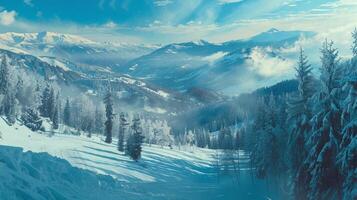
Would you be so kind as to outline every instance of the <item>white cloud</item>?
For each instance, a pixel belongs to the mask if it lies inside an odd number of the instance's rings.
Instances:
[[[104,23],[104,27],[109,28],[116,28],[118,25],[112,21],[107,22],[105,25]]]
[[[249,55],[250,59],[246,61],[251,70],[262,76],[266,77],[279,76],[285,76],[291,72],[295,64],[293,61],[269,55],[269,49],[266,49],[255,47]]]
[[[244,1],[245,0],[218,0],[218,2],[220,5],[227,4],[236,3]]]
[[[15,18],[17,14],[15,11],[9,11],[5,10],[1,12],[0,13],[0,24],[7,26],[8,25],[12,24],[15,20]]]
[[[168,5],[174,2],[171,0],[157,0],[153,2],[155,3],[154,4],[159,7],[167,6]]]

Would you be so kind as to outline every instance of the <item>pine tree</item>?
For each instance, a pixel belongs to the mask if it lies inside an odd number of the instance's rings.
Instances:
[[[3,102],[3,106],[2,104],[4,115],[6,116],[8,123],[13,124],[15,123],[16,119],[15,107],[16,103],[16,99],[14,94],[10,91],[8,91],[5,95]]]
[[[67,97],[66,102],[63,113],[63,123],[68,126],[71,126],[71,108],[69,98],[68,99]]]
[[[352,33],[353,44],[352,45],[352,53],[354,57],[357,57],[357,28],[355,28],[355,29]]]
[[[59,97],[59,93],[57,93],[56,97],[56,101],[54,103],[53,113],[52,120],[53,123],[52,124],[53,129],[58,129],[59,127],[59,110],[60,106]]]
[[[341,143],[339,147],[341,150],[337,156],[338,160],[337,163],[339,167],[342,179],[342,186],[343,190],[342,192],[344,200],[353,199],[357,199],[357,194],[353,192],[357,186],[357,173],[356,175],[357,159],[357,74],[353,74],[345,80],[349,83],[349,94],[344,103],[343,116],[342,123],[343,127],[342,132],[342,139]]]
[[[342,139],[341,143],[339,147],[340,151],[337,157],[338,158],[337,163],[341,174],[342,180],[342,188],[343,200],[357,199],[357,193],[353,192],[357,186],[357,173],[355,173],[357,165],[357,70],[356,72],[357,64],[357,30],[356,28],[352,34],[353,40],[353,46],[352,50],[353,56],[352,61],[350,64],[349,71],[345,74],[345,78],[344,80],[345,84],[344,88],[348,91],[348,95],[343,102],[342,122]]]
[[[12,102],[9,101],[13,101],[12,96],[10,93],[9,95],[10,89],[9,70],[8,67],[7,57],[4,55],[2,58],[0,72],[0,97],[3,97],[1,98],[0,99],[0,114],[4,115],[8,115],[12,112],[9,112],[11,109]]]
[[[128,127],[128,123],[124,113],[122,113],[124,112],[120,113],[119,120],[119,126],[118,143],[118,151],[124,152],[124,139],[126,127],[127,125]]]
[[[48,110],[49,114],[48,114],[51,121],[53,122],[54,120],[55,115],[56,103],[55,91],[54,91],[53,87],[51,87],[48,101],[47,104],[48,102]],[[58,113],[57,114],[58,116]]]
[[[263,160],[262,156],[265,156],[260,152],[264,152],[263,147],[264,147],[264,143],[263,136],[265,132],[264,128],[265,126],[265,122],[267,117],[266,112],[266,106],[264,102],[264,99],[257,99],[259,100],[255,103],[257,104],[256,109],[255,119],[250,131],[249,137],[247,139],[247,147],[250,151],[250,162],[251,168],[255,167],[257,174],[258,177],[261,178],[265,176],[265,171],[262,167],[262,160]]]
[[[112,95],[110,89],[109,89],[104,99],[105,108],[106,112],[106,113],[105,132],[106,136],[105,142],[107,143],[111,143],[112,141],[112,136],[113,120],[114,116],[113,111],[113,104]]]
[[[349,67],[347,73],[357,73],[357,28],[355,28],[355,29],[352,33],[352,38],[353,42],[352,49],[352,57],[350,65],[350,69]]]
[[[205,137],[207,146],[205,147],[209,148],[212,148],[212,146],[210,134],[206,129],[205,132]]]
[[[21,105],[23,105],[27,102],[24,101],[26,101],[26,97],[24,95],[24,83],[21,77],[19,76],[18,75],[18,80],[16,84],[16,92],[15,96],[18,101],[19,101]]]
[[[266,107],[266,111],[267,117],[265,121],[265,125],[263,135],[262,134],[263,148],[265,154],[262,159],[262,167],[267,175],[276,175],[276,167],[279,163],[279,150],[278,139],[276,134],[277,118],[277,110],[275,101],[275,97],[272,93],[269,98],[269,101],[267,106]]]
[[[303,165],[300,169],[298,175],[298,180],[301,180],[297,186],[305,193],[298,193],[297,198],[320,199],[341,199],[341,178],[336,165],[336,158],[338,151],[338,147],[341,140],[341,120],[340,91],[341,70],[339,64],[338,51],[333,46],[333,42],[329,42],[325,41],[321,50],[322,55],[321,59],[322,63],[321,70],[321,80],[322,86],[321,90],[317,95],[317,101],[316,113],[312,119],[312,133],[308,141],[308,146],[311,149]]]
[[[97,106],[95,112],[94,126],[95,126],[94,128],[97,133],[102,134],[103,132],[103,116],[102,114],[98,108]]]
[[[41,115],[41,111],[42,99],[41,94],[42,96],[40,85],[37,81],[32,94],[33,96],[33,102],[30,102],[32,103],[28,105],[31,106],[32,106],[38,110],[40,115]]]
[[[5,95],[8,91],[10,86],[9,75],[9,70],[8,66],[7,57],[4,55],[2,58],[0,72],[0,95]]]
[[[297,67],[295,67],[296,73],[296,78],[299,82],[298,89],[298,93],[294,96],[288,102],[288,117],[290,121],[292,121],[293,126],[289,138],[289,156],[291,161],[290,164],[290,168],[292,172],[292,176],[296,177],[298,171],[303,162],[307,155],[307,150],[305,145],[306,141],[306,137],[308,137],[308,133],[311,129],[310,121],[312,112],[309,102],[315,92],[314,87],[314,80],[312,74],[312,69],[306,57],[302,48],[300,48],[300,53]],[[300,193],[304,194],[306,192],[298,190],[301,187],[295,187],[294,192],[297,197]],[[296,183],[294,184],[298,185],[301,183]]]
[[[144,136],[142,135],[142,131],[141,124],[139,116],[135,116],[132,122],[131,129],[132,129],[132,133],[129,137],[127,141],[127,148],[126,150],[128,155],[135,161],[137,161],[141,156],[142,147],[141,147],[143,142]]]
[[[22,113],[21,118],[21,119],[25,126],[26,126],[32,130],[33,131],[37,131],[41,129],[42,127],[42,120],[39,116],[39,115],[38,111],[34,108],[26,108],[24,112]]]
[[[51,98],[50,97],[51,89],[49,84],[47,84],[42,93],[41,98],[41,103],[39,107],[39,109],[41,116],[46,117],[50,117],[51,115],[49,107],[49,102]]]

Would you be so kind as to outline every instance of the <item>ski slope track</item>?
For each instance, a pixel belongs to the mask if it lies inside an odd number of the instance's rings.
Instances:
[[[2,119],[0,119],[0,180],[0,200],[17,199],[100,199],[180,199],[184,200],[195,199],[267,199],[271,194],[264,183],[252,179],[248,165],[249,161],[243,151],[239,152],[240,164],[239,173],[234,176],[223,170],[228,167],[219,164],[217,157],[222,155],[219,151],[189,147],[173,148],[144,145],[142,158],[138,163],[132,160],[116,149],[115,140],[112,145],[103,142],[101,136],[93,136],[89,138],[85,136],[75,136],[56,133],[52,136],[47,132],[38,133],[32,131],[18,123],[10,126]]]

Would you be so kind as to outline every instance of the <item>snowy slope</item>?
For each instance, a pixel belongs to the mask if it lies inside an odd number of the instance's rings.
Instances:
[[[159,180],[162,178],[160,174],[151,174],[158,171],[155,170],[148,172],[149,169],[134,163],[126,156],[116,150],[116,146],[113,144],[107,144],[103,143],[100,137],[87,138],[86,136],[56,135],[49,137],[44,134],[40,134],[34,133],[27,129],[27,127],[16,124],[12,127],[4,128],[2,127],[7,127],[5,121],[1,120],[0,124],[2,135],[2,140],[0,140],[0,144],[21,147],[26,151],[41,152],[47,152],[52,155],[65,159],[75,166],[94,171],[98,173],[111,175],[120,180],[125,181],[148,182],[154,182]],[[208,166],[213,161],[212,158],[211,152],[204,150],[197,151],[193,157],[191,152],[180,152],[166,149],[162,149],[154,146],[152,147],[146,147],[143,156],[144,161],[151,162],[157,161],[158,157],[167,157],[175,159],[182,159],[191,162],[190,165],[199,167],[202,166]],[[91,162],[91,160],[95,161],[97,162]]]
[[[101,199],[112,200],[116,199],[120,195],[124,196],[129,192],[120,188],[124,187],[120,183],[109,176],[98,175],[92,172],[83,170],[73,167],[65,160],[53,157],[45,153],[37,153],[29,152],[23,153],[22,149],[0,145],[0,199],[5,200],[64,200],[77,199],[96,200]],[[132,192],[130,196],[136,196]]]
[[[138,162],[132,161],[124,155],[116,150],[116,146],[112,144],[107,144],[102,141],[100,137],[95,137],[89,138],[82,136],[73,136],[56,134],[50,138],[46,133],[40,134],[29,131],[26,127],[16,124],[10,127],[0,118],[0,128],[1,134],[0,145],[0,149],[5,147],[2,145],[20,147],[25,151],[40,152],[46,152],[53,156],[65,159],[72,165],[81,169],[105,175],[109,175],[116,179],[120,184],[113,182],[114,185],[118,185],[118,191],[124,190],[124,192],[116,192],[112,193],[124,198],[131,199],[222,199],[227,200],[242,197],[242,199],[265,199],[268,195],[264,185],[259,181],[252,183],[249,171],[247,167],[241,167],[239,175],[239,180],[219,173],[221,168],[218,168],[216,157],[218,153],[212,150],[202,149],[192,149],[180,150],[176,147],[173,149],[166,148],[144,146],[143,153],[143,158]],[[52,162],[52,166],[64,165],[64,168],[59,167],[59,174],[66,172],[69,166],[61,161],[45,156],[40,157],[45,160],[40,163]],[[40,169],[36,163],[29,162],[29,168],[39,170],[43,173],[49,173],[46,167]],[[38,156],[27,153],[18,157],[28,160]],[[0,189],[13,188],[8,185],[1,184]],[[56,182],[51,181],[51,186],[62,183],[63,179]],[[77,190],[80,192],[86,192],[86,185]],[[54,178],[59,178],[57,173],[48,176]],[[245,159],[244,152],[241,152],[240,158]],[[91,178],[95,179],[93,174],[86,171]],[[102,184],[106,184],[111,180],[107,178]],[[26,178],[29,173],[21,171]],[[93,199],[111,199],[103,197]],[[247,160],[242,160],[241,163],[247,163]],[[104,191],[99,186],[98,191]],[[0,161],[0,167],[4,167],[2,163]],[[98,180],[105,179],[99,176]],[[80,184],[75,181],[71,184]],[[40,179],[40,184],[45,180]],[[16,163],[15,169],[19,168]],[[0,150],[2,152],[9,150]],[[70,169],[75,171],[79,169]],[[242,184],[237,184],[237,181]],[[61,163],[56,164],[57,161]]]

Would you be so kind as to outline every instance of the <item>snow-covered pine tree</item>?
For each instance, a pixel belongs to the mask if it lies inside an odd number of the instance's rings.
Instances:
[[[5,96],[3,100],[2,107],[4,114],[5,115],[7,120],[9,124],[11,124],[15,123],[16,119],[16,107],[15,109],[16,104],[16,100],[15,95],[13,92],[14,91],[8,91],[5,95]]]
[[[342,179],[342,188],[343,200],[357,199],[357,193],[353,191],[357,189],[357,175],[356,171],[357,165],[357,70],[356,72],[357,64],[357,30],[356,28],[352,34],[353,40],[352,50],[353,56],[352,61],[350,64],[351,66],[347,68],[353,71],[347,72],[344,76],[345,88],[349,91],[347,98],[343,102],[342,127],[343,125],[342,134],[342,141],[340,145],[340,151],[337,157],[338,159],[337,163],[339,167]]]
[[[315,91],[314,86],[314,79],[312,75],[312,68],[307,59],[302,48],[300,48],[300,52],[298,60],[297,67],[295,67],[296,74],[296,78],[299,84],[297,94],[291,97],[288,102],[288,118],[293,124],[289,137],[288,147],[289,147],[290,168],[293,177],[295,177],[299,169],[307,155],[307,150],[305,146],[306,138],[308,134],[311,129],[310,121],[312,112],[309,102],[313,95]],[[299,187],[295,187],[295,196],[301,193],[305,193],[305,191],[300,191]]]
[[[17,78],[17,82],[15,88],[16,86],[15,90],[16,90],[15,96],[18,101],[19,101],[20,105],[25,105],[27,100],[27,98],[25,96],[24,87],[24,83],[23,79],[19,76]]]
[[[54,129],[58,129],[59,127],[59,112],[60,106],[59,93],[57,93],[54,103],[53,113],[52,120],[52,128]]]
[[[188,145],[192,146],[196,143],[194,134],[192,130],[187,130],[189,131],[185,131],[184,142],[187,146]]]
[[[25,126],[26,126],[32,130],[33,131],[37,131],[41,129],[42,127],[42,119],[41,119],[37,110],[37,109],[28,107],[30,108],[26,108],[24,112],[22,113],[21,118],[21,119]]]
[[[0,114],[5,116],[6,112],[9,113],[10,106],[13,103],[8,101],[12,101],[11,96],[9,93],[10,91],[10,87],[9,72],[8,63],[6,55],[3,55],[1,62],[0,71]]]
[[[309,153],[298,173],[298,180],[302,180],[297,185],[304,193],[295,197],[302,199],[341,199],[341,178],[336,163],[336,158],[341,138],[341,118],[340,91],[341,69],[339,66],[339,59],[337,49],[333,47],[333,42],[327,42],[326,39],[321,50],[322,55],[321,59],[322,63],[321,70],[321,79],[322,87],[316,98],[315,114],[312,119],[312,134],[308,141],[308,145],[310,149]]]
[[[118,143],[117,145],[118,151],[124,152],[124,143],[125,133],[126,127],[130,124],[127,121],[125,114],[126,113],[121,112],[119,118],[119,130],[118,139]]]
[[[226,136],[228,133],[227,134],[228,130],[228,129],[224,127],[222,127],[218,134],[217,143],[218,141],[218,148],[221,149],[225,149],[227,148],[226,143]]]
[[[355,73],[348,76],[346,81],[350,84],[350,90],[348,96],[344,102],[343,113],[344,118],[342,120],[343,129],[342,134],[342,141],[340,145],[340,151],[338,155],[338,161],[337,161],[340,171],[342,179],[342,192],[344,200],[357,199],[357,193],[353,191],[357,189],[357,176],[356,172],[357,164],[357,74]]]
[[[279,155],[280,155],[279,148],[279,143],[277,135],[276,126],[277,128],[277,108],[274,95],[270,93],[269,101],[266,107],[266,115],[264,130],[263,134],[261,136],[261,142],[263,142],[263,147],[262,149],[264,153],[262,156],[262,167],[265,171],[266,175],[276,175],[277,173],[277,164],[278,166],[280,160]]]
[[[144,137],[142,134],[142,131],[140,119],[138,115],[135,115],[132,121],[131,130],[132,128],[132,133],[129,137],[127,141],[127,148],[126,150],[128,155],[135,161],[136,161],[141,158],[142,145]]]
[[[41,116],[46,117],[50,117],[51,115],[50,111],[49,106],[50,97],[51,89],[49,84],[46,84],[46,86],[43,90],[41,97],[41,105],[40,103],[39,109]]]
[[[63,123],[68,126],[71,126],[71,109],[69,97],[68,99],[67,97],[63,113]]]
[[[48,101],[48,105],[49,117],[52,122],[54,121],[55,114],[56,102],[55,92],[53,87],[51,87],[49,96]],[[58,116],[58,113],[57,114]]]
[[[259,167],[259,166],[263,166],[262,165],[261,161],[263,160],[261,152],[263,152],[263,141],[261,140],[262,136],[264,133],[265,121],[267,116],[266,115],[266,106],[263,98],[257,100],[256,104],[256,108],[255,119],[253,124],[249,131],[248,137],[246,139],[247,148],[250,152],[250,162],[251,168],[255,168],[256,170],[257,176],[261,178],[265,176],[265,170]]]
[[[6,55],[3,55],[1,62],[0,71],[0,95],[4,95],[8,92],[10,85],[9,76],[9,72],[8,63]]]
[[[206,145],[207,148],[212,148],[211,139],[209,131],[205,130],[204,131],[206,143],[207,147]]]
[[[195,131],[195,138],[197,147],[204,148],[206,144],[205,145],[205,140],[203,132],[201,129],[198,129],[198,131]]]
[[[99,110],[98,105],[95,110],[94,128],[95,132],[99,134],[103,134],[103,115],[101,111]]]
[[[41,115],[41,111],[40,110],[42,103],[41,90],[40,85],[38,81],[36,81],[36,85],[32,88],[28,88],[30,89],[30,94],[32,95],[33,101],[34,102],[29,103],[28,106],[29,107],[37,108],[35,109],[38,110],[39,114]]]
[[[352,33],[352,37],[353,41],[352,48],[353,57],[356,58],[357,56],[357,29],[356,27]]]
[[[106,139],[105,140],[106,143],[110,143],[112,142],[112,138],[113,120],[114,116],[113,109],[113,102],[111,90],[109,87],[106,95],[104,99],[105,109],[106,113],[105,130]]]

